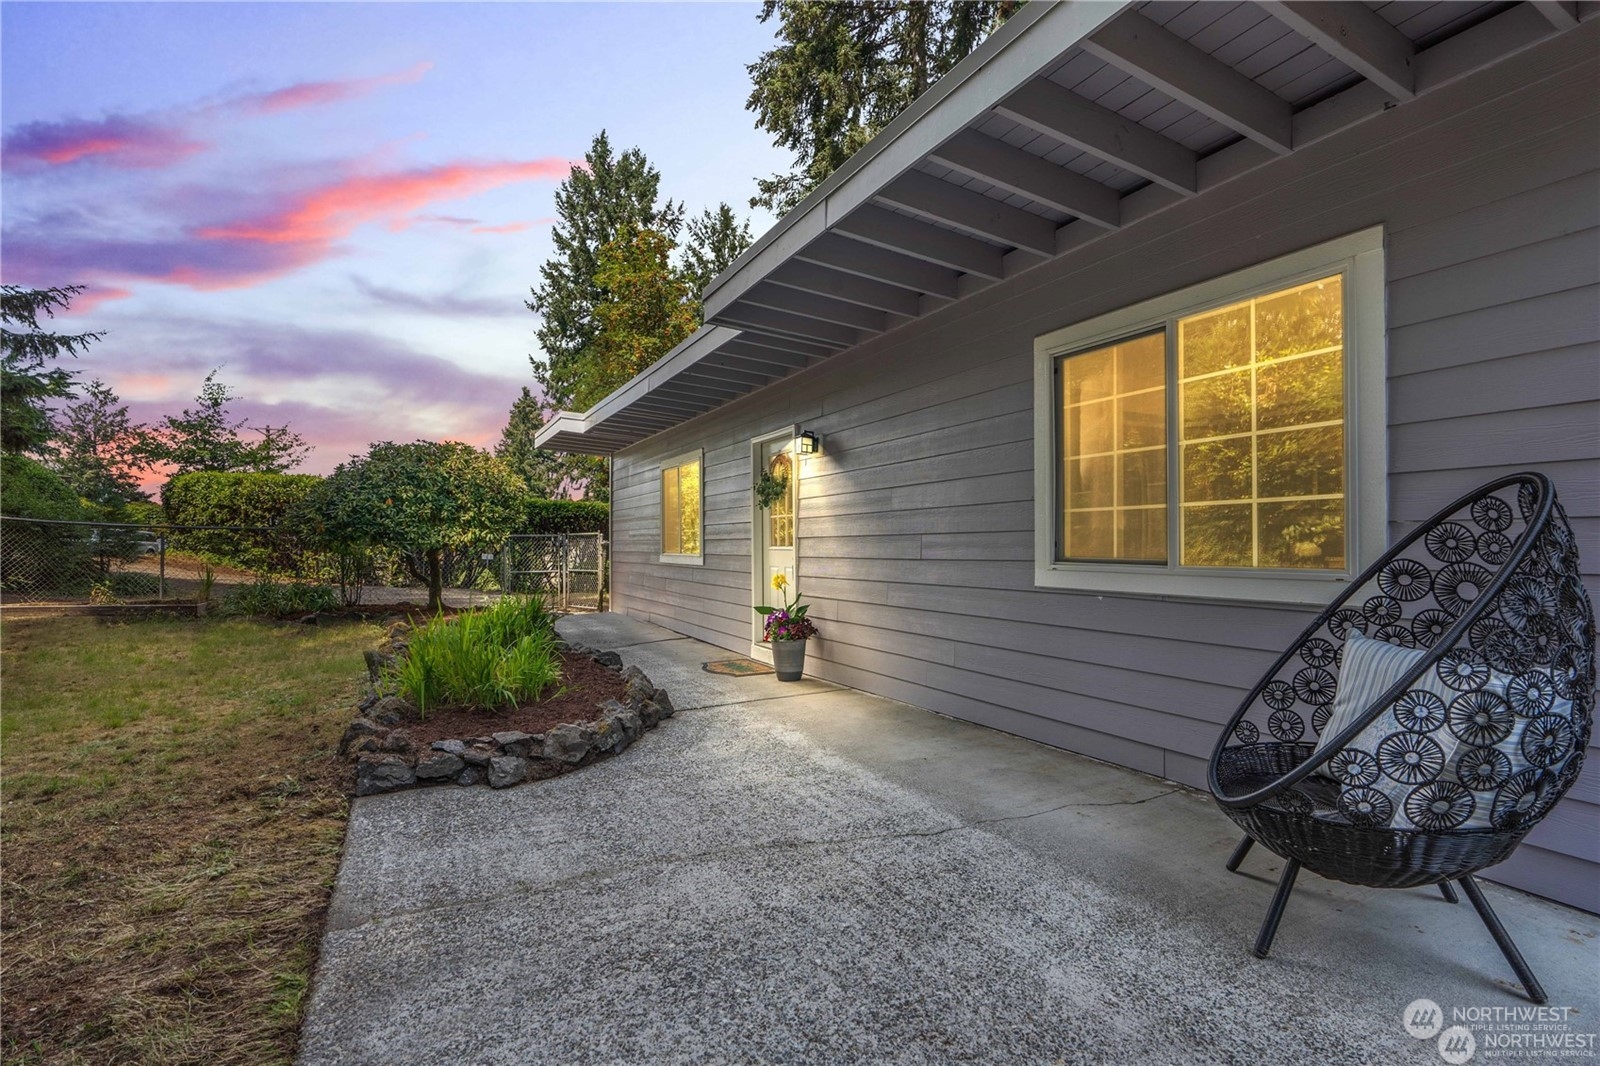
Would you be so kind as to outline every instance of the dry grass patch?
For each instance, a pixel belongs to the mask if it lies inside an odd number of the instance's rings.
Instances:
[[[331,754],[361,687],[363,650],[379,638],[371,624],[311,626],[159,620],[107,625],[84,617],[8,622],[0,636],[4,683],[0,735],[0,795],[3,799],[0,1026],[5,1061],[19,1063],[266,1063],[291,1061],[324,912],[339,858],[348,807]]]

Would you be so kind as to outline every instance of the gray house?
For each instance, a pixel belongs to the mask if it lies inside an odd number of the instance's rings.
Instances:
[[[822,630],[807,659],[810,674],[1202,788],[1207,757],[1225,720],[1271,660],[1384,545],[1460,493],[1499,474],[1533,468],[1552,476],[1574,521],[1588,574],[1600,568],[1600,2],[1286,2],[1031,3],[761,239],[706,291],[706,327],[589,412],[561,414],[540,435],[545,447],[612,457],[614,608],[744,655],[764,656],[753,610],[778,571],[794,580]],[[1591,758],[1584,778],[1494,877],[1600,912],[1600,759]],[[761,510],[752,488],[762,470],[792,471],[790,494]]]

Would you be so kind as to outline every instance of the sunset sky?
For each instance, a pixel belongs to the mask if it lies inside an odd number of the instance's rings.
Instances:
[[[691,213],[726,199],[761,232],[772,218],[746,207],[756,176],[784,168],[788,158],[751,124],[746,68],[773,40],[755,4],[188,4],[0,4],[0,224],[0,273],[8,284],[91,286],[59,328],[109,334],[75,369],[106,379],[144,421],[185,406],[211,367],[243,397],[235,413],[295,427],[316,449],[304,470],[321,473],[374,440],[424,437],[493,445],[529,372],[536,320],[522,303],[549,253],[554,189],[603,126],[618,149],[638,145],[663,173],[663,194],[686,202]]]

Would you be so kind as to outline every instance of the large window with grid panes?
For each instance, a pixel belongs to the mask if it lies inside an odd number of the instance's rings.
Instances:
[[[1085,590],[1324,603],[1383,542],[1383,358],[1381,233],[1373,229],[1039,337],[1035,347],[1036,453],[1036,584]]]

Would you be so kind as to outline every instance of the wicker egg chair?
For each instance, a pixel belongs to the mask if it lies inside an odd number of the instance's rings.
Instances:
[[[1549,479],[1535,472],[1498,479],[1460,499],[1408,534],[1315,620],[1267,672],[1229,722],[1209,761],[1209,786],[1218,804],[1247,834],[1226,864],[1234,872],[1256,842],[1286,861],[1254,949],[1265,958],[1300,868],[1345,882],[1380,888],[1435,886],[1454,904],[1453,882],[1464,891],[1534,1002],[1545,1003],[1544,991],[1484,897],[1472,875],[1506,859],[1576,780],[1589,742],[1594,704],[1595,617],[1580,577],[1575,538]]]

